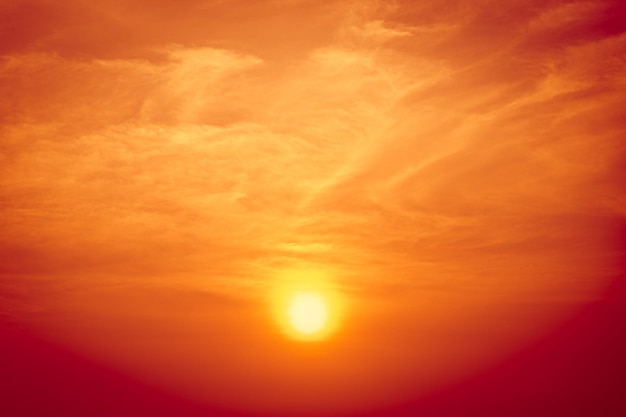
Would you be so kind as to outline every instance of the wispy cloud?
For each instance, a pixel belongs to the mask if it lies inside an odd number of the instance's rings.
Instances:
[[[338,281],[351,287],[398,285],[419,288],[475,276],[471,288],[495,287],[485,276],[512,276],[496,285],[496,292],[513,293],[525,288],[540,292],[544,281],[555,279],[591,283],[560,286],[584,293],[597,281],[593,276],[612,246],[611,230],[624,216],[619,167],[623,160],[625,56],[626,43],[622,31],[609,12],[618,6],[611,2],[573,2],[554,6],[511,2],[479,8],[469,5],[442,8],[439,2],[351,5],[335,2],[261,2],[231,10],[221,2],[193,2],[183,11],[166,2],[146,10],[141,2],[120,3],[115,6],[91,6],[77,1],[71,15],[65,7],[33,2],[28,6],[40,14],[29,14],[23,5],[7,5],[2,13],[24,23],[45,15],[49,26],[26,25],[12,41],[5,41],[0,69],[2,129],[2,249],[4,274],[23,283],[49,273],[69,281],[89,271],[149,281],[183,276],[193,284],[226,292],[230,278],[237,288],[258,288],[275,270],[300,263],[336,271]],[[121,28],[129,36],[126,44],[114,40]],[[529,262],[546,273],[528,273]],[[575,264],[565,261],[573,256],[585,259]],[[276,19],[262,24],[261,15]]]

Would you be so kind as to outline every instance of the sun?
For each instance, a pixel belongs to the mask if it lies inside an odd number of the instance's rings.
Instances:
[[[328,304],[324,297],[320,294],[312,292],[307,292],[294,295],[289,302],[287,313],[289,323],[295,331],[305,335],[311,335],[323,331],[328,324],[329,314]]]
[[[344,316],[346,302],[345,298],[327,275],[315,270],[305,270],[299,269],[285,272],[276,283],[276,285],[270,293],[273,315],[282,334],[297,341],[320,341],[326,339],[337,330]]]

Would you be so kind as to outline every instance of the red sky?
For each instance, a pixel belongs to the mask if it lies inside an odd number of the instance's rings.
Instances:
[[[0,1],[0,322],[8,387],[5,395],[16,416],[42,415],[27,403],[36,398],[61,415],[81,415],[87,403],[119,415],[155,415],[153,401],[163,401],[167,415],[212,412],[252,415],[409,415],[416,410],[433,415],[462,414],[463,404],[484,415],[514,415],[510,404],[527,401],[515,409],[524,415],[598,415],[589,404],[606,403],[602,416],[612,417],[626,408],[614,393],[626,391],[620,347],[626,349],[623,278],[626,159],[626,9],[621,1],[394,1],[244,0],[59,2]],[[272,293],[306,273],[319,276],[346,302],[340,324],[329,338],[312,344],[288,339],[273,318]],[[76,404],[68,405],[61,387],[77,391]],[[40,382],[29,364],[40,366]]]

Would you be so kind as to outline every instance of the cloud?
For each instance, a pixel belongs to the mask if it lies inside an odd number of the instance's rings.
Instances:
[[[7,257],[3,272],[30,278],[50,274],[69,280],[87,272],[152,279],[179,276],[201,286],[256,288],[269,283],[276,270],[301,263],[337,271],[338,280],[351,288],[397,286],[417,288],[461,281],[460,276],[478,277],[488,263],[492,277],[518,270],[498,291],[513,293],[521,288],[540,289],[546,277],[592,274],[612,241],[609,229],[622,220],[619,174],[624,155],[620,109],[624,107],[624,36],[607,11],[616,7],[610,2],[577,2],[542,6],[520,1],[486,7],[398,2],[391,8],[373,1],[361,7],[301,1],[267,2],[232,9],[220,2],[192,2],[183,11],[165,1],[147,11],[143,1],[94,6],[74,1],[74,12],[46,3],[13,4],[2,13],[21,23],[52,15],[49,26],[26,30],[5,46],[0,68],[2,131],[2,248]],[[545,275],[529,281],[524,263],[544,265]],[[586,269],[563,260],[582,251],[590,260]],[[118,33],[131,34],[127,44],[116,41]],[[476,277],[470,287],[493,286]],[[609,33],[596,29],[610,23]],[[28,6],[40,14],[28,15]]]

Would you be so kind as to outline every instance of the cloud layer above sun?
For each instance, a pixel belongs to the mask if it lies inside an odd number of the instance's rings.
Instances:
[[[138,0],[97,3],[74,0],[6,2],[0,7],[0,97],[0,253],[2,257],[2,303],[12,315],[62,291],[111,285],[146,286],[179,285],[238,296],[254,296],[285,268],[325,269],[346,289],[373,293],[397,289],[440,288],[461,291],[532,293],[536,297],[562,295],[576,297],[595,287],[598,277],[610,276],[619,248],[615,240],[626,211],[623,194],[626,88],[626,26],[620,1],[347,2],[302,0],[149,2]]]

